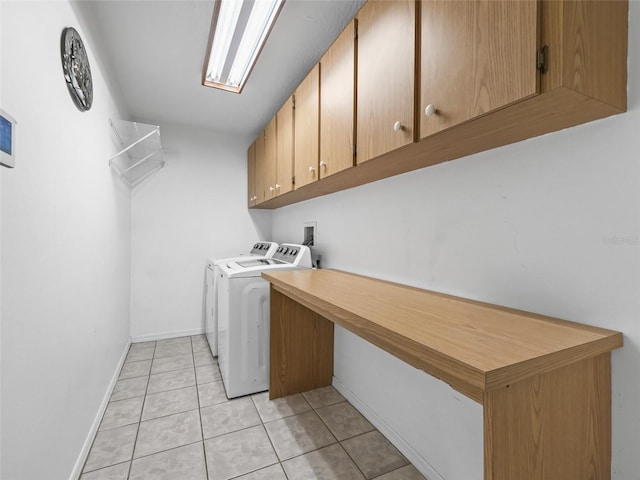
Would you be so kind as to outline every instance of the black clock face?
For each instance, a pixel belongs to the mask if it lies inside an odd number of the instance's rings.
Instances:
[[[86,111],[91,108],[93,99],[93,89],[91,72],[86,50],[82,41],[77,31],[73,27],[68,27],[63,30],[61,40],[61,54],[64,77],[71,96],[79,110]]]

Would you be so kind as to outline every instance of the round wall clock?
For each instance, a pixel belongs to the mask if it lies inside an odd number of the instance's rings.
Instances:
[[[90,109],[92,105],[93,95],[93,87],[90,67],[86,50],[78,32],[73,27],[68,27],[63,30],[61,38],[61,55],[64,77],[66,81],[68,89],[73,100],[79,110],[86,111]]]

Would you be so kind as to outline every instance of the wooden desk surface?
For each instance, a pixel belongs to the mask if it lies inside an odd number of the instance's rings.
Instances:
[[[266,272],[261,275],[271,283],[273,288],[326,318],[362,337],[417,368],[445,381],[454,388],[482,404],[486,392],[532,376],[541,374],[587,358],[596,356],[622,346],[622,333],[483,303],[334,270],[294,270]]]

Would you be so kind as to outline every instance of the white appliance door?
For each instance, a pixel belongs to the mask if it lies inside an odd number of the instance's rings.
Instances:
[[[217,300],[217,286],[216,271],[217,267],[210,263],[208,263],[206,271],[206,286],[205,309],[205,333],[213,356],[217,356]]]
[[[216,304],[217,320],[217,344],[218,362],[223,380],[229,376],[228,367],[230,363],[230,341],[229,328],[230,324],[229,319],[230,315],[229,278],[219,273],[216,273],[217,289],[217,300]]]
[[[269,374],[269,283],[259,277],[228,278],[224,275],[220,280],[219,299],[219,363],[228,399],[268,390]],[[223,318],[225,290],[222,286],[227,282],[229,287],[228,320]]]
[[[241,318],[246,320],[242,321],[245,331],[243,336],[246,340],[248,348],[245,357],[247,361],[243,375],[246,379],[249,393],[255,393],[269,389],[269,350],[270,306],[269,283],[260,278],[256,278],[244,287],[242,294],[245,301],[241,302]]]

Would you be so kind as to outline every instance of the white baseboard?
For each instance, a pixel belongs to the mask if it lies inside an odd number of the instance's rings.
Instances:
[[[374,426],[420,471],[428,480],[445,480],[422,455],[417,452],[414,447],[410,444],[383,419],[353,392],[334,376],[332,380],[332,385]]]
[[[89,432],[87,436],[71,474],[68,480],[78,480],[81,474],[95,436],[97,432],[112,393],[129,350],[131,344],[130,340],[126,345],[120,360],[114,373],[100,405]]]
[[[187,336],[200,335],[205,333],[202,328],[195,328],[197,329],[179,330],[180,331],[164,332],[144,335],[132,336],[131,339],[132,343],[136,343],[148,341],[152,341],[166,339],[170,338]]]

